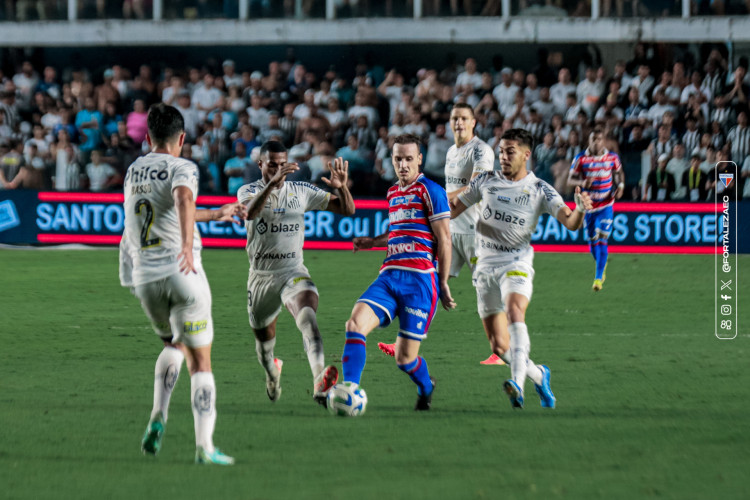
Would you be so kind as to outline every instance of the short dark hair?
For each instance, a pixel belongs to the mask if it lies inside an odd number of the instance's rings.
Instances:
[[[397,144],[405,145],[408,144],[415,144],[419,150],[422,145],[422,140],[417,136],[413,134],[401,134],[396,136],[394,140],[394,145]]]
[[[272,140],[268,140],[261,146],[260,153],[261,157],[268,153],[287,153],[287,149],[280,141]]]
[[[476,116],[475,115],[474,113],[474,109],[470,104],[466,103],[461,102],[454,104],[452,109],[466,109],[470,111],[472,117]]]
[[[177,138],[180,134],[184,132],[184,120],[182,115],[175,107],[162,103],[151,106],[148,113],[147,120],[148,133],[152,143],[159,145],[163,145]]]
[[[504,132],[500,139],[508,141],[508,140],[517,141],[521,145],[525,145],[528,149],[532,149],[534,144],[534,140],[532,134],[528,131],[524,129],[518,128],[513,128]]]

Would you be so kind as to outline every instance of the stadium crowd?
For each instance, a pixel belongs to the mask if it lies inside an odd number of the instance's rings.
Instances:
[[[329,161],[339,156],[348,161],[353,192],[359,196],[381,196],[396,178],[388,157],[392,139],[400,133],[414,133],[424,140],[424,173],[443,184],[445,155],[453,141],[448,119],[453,104],[463,101],[473,106],[477,122],[475,133],[496,151],[503,131],[517,126],[528,130],[534,135],[533,171],[568,196],[567,175],[573,158],[585,148],[591,129],[598,124],[605,129],[608,149],[621,155],[626,178],[625,200],[711,200],[716,188],[714,166],[718,161],[731,160],[739,165],[740,195],[750,196],[750,131],[748,127],[748,60],[742,57],[733,65],[718,48],[707,53],[706,58],[658,58],[643,44],[638,44],[630,61],[619,60],[611,67],[588,63],[568,68],[560,53],[543,51],[535,68],[509,68],[498,55],[490,67],[481,68],[473,58],[440,69],[424,68],[411,75],[376,65],[357,64],[350,79],[332,68],[318,75],[294,58],[272,62],[265,68],[237,68],[232,60],[202,67],[139,67],[133,72],[119,64],[100,70],[74,68],[36,67],[24,60],[14,74],[0,74],[0,185],[6,189],[17,188],[102,191],[122,189],[123,174],[132,161],[149,150],[145,138],[148,106],[161,101],[176,106],[185,118],[187,136],[182,155],[200,165],[202,194],[235,193],[241,185],[258,179],[257,153],[263,141],[279,140],[289,148],[289,158],[302,168],[291,177],[320,185]],[[651,160],[651,171],[642,175],[644,151]]]

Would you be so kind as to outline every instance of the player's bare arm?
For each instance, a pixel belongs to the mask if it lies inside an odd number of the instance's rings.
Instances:
[[[431,227],[436,239],[437,245],[438,271],[439,285],[441,294],[440,298],[444,309],[451,310],[455,308],[456,304],[451,295],[448,283],[452,253],[452,247],[449,218],[444,218],[431,222]]]
[[[215,209],[196,209],[195,222],[201,222],[217,221],[224,222],[232,222],[241,225],[246,216],[247,208],[239,202],[234,202],[236,203],[227,204]]]
[[[370,249],[374,247],[382,247],[386,245],[388,237],[388,233],[384,233],[376,237],[357,237],[353,239],[353,252],[355,253],[360,250]]]
[[[330,180],[324,177],[321,179],[337,193],[331,196],[326,210],[343,215],[352,215],[356,212],[353,198],[348,188],[348,162],[339,157],[334,159],[333,165],[328,161],[328,166],[331,173]]]
[[[615,198],[619,200],[623,196],[625,187],[625,178],[624,173],[622,168],[615,171],[614,176],[615,182],[617,186],[615,193]]]
[[[582,192],[580,187],[576,187],[574,197],[576,205],[575,210],[572,210],[566,206],[563,206],[558,212],[556,218],[560,222],[568,229],[573,231],[577,230],[582,226],[585,214],[587,210],[591,210],[593,207],[589,194],[586,192]]]
[[[468,207],[457,197],[451,199],[449,196],[449,203],[451,210],[451,218],[454,219],[463,213]]]
[[[276,172],[269,180],[263,190],[247,204],[247,211],[246,220],[253,220],[262,210],[265,205],[266,201],[272,190],[277,188],[282,185],[288,175],[300,169],[297,163],[289,163],[285,162],[278,165]]]
[[[187,186],[178,186],[173,191],[173,198],[179,221],[181,240],[181,250],[177,257],[180,272],[184,274],[197,273],[194,266],[193,259],[193,235],[196,211],[195,204],[192,191]]]

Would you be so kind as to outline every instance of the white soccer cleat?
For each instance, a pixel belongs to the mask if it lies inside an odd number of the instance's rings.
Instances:
[[[267,373],[266,376],[266,382],[267,394],[270,400],[273,402],[277,401],[279,399],[281,392],[280,380],[283,363],[283,361],[275,357],[274,362],[277,369],[277,373],[275,377]]]

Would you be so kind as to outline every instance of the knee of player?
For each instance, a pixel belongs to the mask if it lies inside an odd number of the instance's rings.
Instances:
[[[396,364],[400,367],[404,365],[407,365],[411,363],[416,359],[416,355],[409,357],[406,353],[396,350],[395,355],[395,360]]]
[[[362,334],[367,336],[368,331],[365,331],[365,327],[363,323],[358,319],[357,315],[353,315],[346,323],[345,327],[347,332],[354,332]]]
[[[299,310],[295,317],[295,321],[299,329],[310,328],[317,329],[317,319],[315,310],[311,307],[307,306]]]

